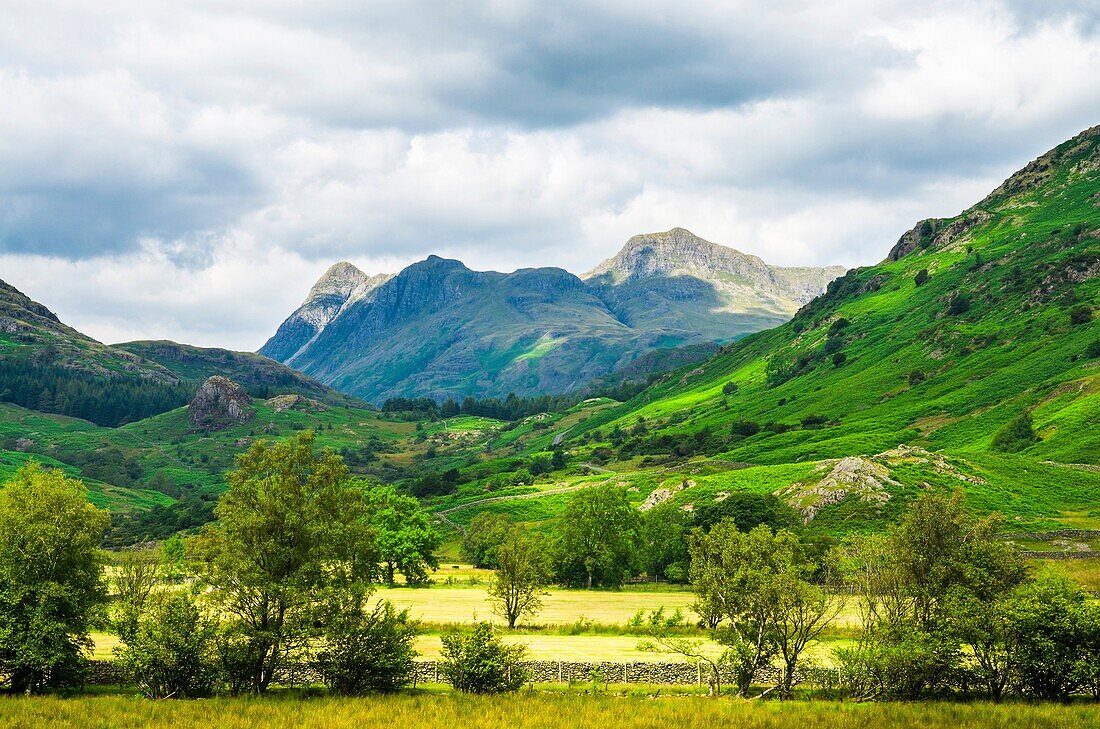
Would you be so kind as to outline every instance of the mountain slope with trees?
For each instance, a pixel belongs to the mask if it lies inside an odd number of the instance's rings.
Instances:
[[[627,436],[622,443],[632,454],[659,453],[680,436],[690,435],[700,442],[699,448],[732,460],[775,464],[882,452],[906,442],[931,449],[1073,463],[1100,462],[1100,327],[1095,320],[1100,296],[1100,129],[1085,132],[1032,162],[981,202],[953,218],[923,220],[901,238],[882,263],[851,271],[830,284],[826,293],[803,307],[789,323],[730,345],[696,370],[674,372],[621,408],[603,414],[601,436],[646,422],[645,435]]]

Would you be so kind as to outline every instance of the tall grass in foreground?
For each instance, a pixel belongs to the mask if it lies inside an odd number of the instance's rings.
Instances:
[[[735,727],[751,729],[789,728],[869,729],[912,726],[925,728],[980,729],[1006,727],[1095,727],[1100,721],[1100,708],[1088,705],[955,703],[901,703],[865,704],[822,702],[748,702],[677,697],[659,699],[523,694],[508,696],[480,697],[450,694],[423,694],[359,699],[219,699],[200,701],[155,701],[119,696],[70,698],[0,698],[0,726],[16,728],[56,727],[128,729],[142,727],[249,729],[254,727],[365,728],[387,726],[415,729],[441,727],[471,729],[509,727],[557,729],[635,727]]]

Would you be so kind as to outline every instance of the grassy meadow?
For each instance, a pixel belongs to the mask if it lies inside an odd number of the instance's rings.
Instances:
[[[89,696],[78,698],[0,698],[0,724],[11,729],[30,729],[44,725],[77,729],[130,729],[164,727],[179,729],[217,726],[221,729],[247,729],[278,726],[333,729],[390,726],[412,729],[431,727],[565,729],[624,727],[740,727],[746,729],[816,728],[845,729],[876,729],[880,727],[920,727],[927,729],[1069,728],[1093,726],[1100,718],[1100,709],[1088,705],[955,703],[902,703],[868,704],[828,702],[748,702],[648,695],[579,695],[574,691],[555,694],[545,692],[486,697],[426,692],[395,696],[354,699],[317,698],[302,700],[274,697],[262,699],[217,699],[202,701],[153,701],[124,696]]]

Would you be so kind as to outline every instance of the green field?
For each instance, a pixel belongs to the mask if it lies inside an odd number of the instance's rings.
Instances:
[[[153,701],[124,696],[108,696],[73,698],[0,698],[0,724],[13,729],[28,729],[44,726],[79,729],[129,729],[163,727],[182,729],[214,726],[235,729],[282,726],[335,729],[392,726],[404,729],[440,727],[472,729],[510,727],[557,729],[623,727],[663,729],[667,727],[744,727],[748,729],[798,728],[873,729],[880,727],[921,727],[925,729],[992,729],[1018,727],[1059,729],[1092,726],[1100,719],[1100,708],[1087,706],[970,703],[866,704],[828,702],[745,702],[669,696],[577,696],[578,689],[563,695],[543,693],[480,697],[422,692],[411,695],[357,699],[314,698],[306,700],[278,697],[259,699],[218,699],[202,701]]]

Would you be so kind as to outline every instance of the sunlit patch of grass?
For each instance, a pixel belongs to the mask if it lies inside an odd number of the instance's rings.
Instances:
[[[1084,559],[1054,560],[1034,560],[1030,561],[1037,573],[1051,573],[1064,575],[1076,582],[1086,589],[1095,591],[1100,590],[1100,558],[1088,558]]]
[[[387,726],[415,729],[434,727],[551,729],[703,727],[788,728],[876,729],[880,727],[916,726],[928,728],[980,729],[1094,726],[1100,713],[1095,706],[1042,704],[842,703],[821,701],[753,702],[685,696],[651,698],[643,696],[583,695],[573,692],[525,692],[510,696],[481,697],[433,692],[356,699],[314,698],[305,700],[295,695],[257,699],[217,699],[202,701],[152,701],[123,696],[96,696],[68,699],[53,697],[0,699],[0,724],[15,729],[48,726],[63,729],[126,729],[142,727],[249,729],[256,727],[296,727],[336,729]]]

